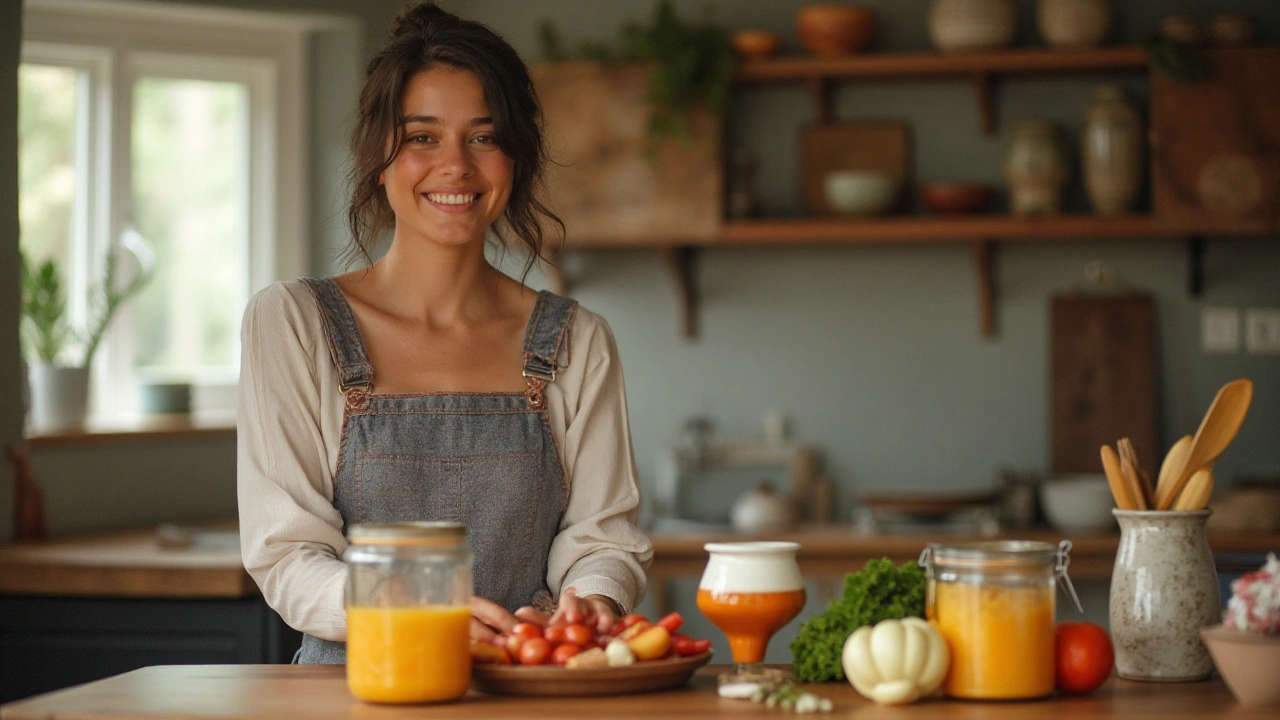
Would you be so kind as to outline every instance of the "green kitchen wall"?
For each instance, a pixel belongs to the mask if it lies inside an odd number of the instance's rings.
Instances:
[[[655,252],[583,251],[565,259],[573,296],[612,323],[626,372],[636,459],[645,485],[653,481],[659,452],[673,443],[686,418],[709,415],[726,438],[760,435],[766,410],[783,411],[795,438],[821,449],[824,470],[836,484],[838,517],[847,518],[855,490],[962,490],[992,487],[1001,468],[1044,472],[1049,462],[1048,301],[1056,293],[1082,281],[1085,265],[1096,260],[1112,265],[1124,281],[1155,296],[1159,307],[1161,445],[1193,431],[1218,386],[1243,375],[1256,381],[1255,403],[1238,439],[1217,467],[1224,486],[1246,475],[1280,475],[1280,355],[1204,354],[1200,349],[1200,313],[1205,306],[1280,308],[1280,245],[1275,238],[1209,238],[1204,262],[1205,286],[1199,298],[1187,294],[1187,247],[1181,239],[1119,240],[1101,237],[1089,241],[1009,243],[997,247],[995,266],[998,336],[986,339],[979,331],[978,281],[967,246],[912,244],[706,250],[698,263],[701,333],[694,341],[681,338],[676,288]],[[53,530],[60,533],[235,514],[233,440],[185,440],[42,451],[34,460],[48,499]],[[961,80],[840,86],[834,97],[837,118],[901,118],[912,124],[917,179],[974,178],[997,182],[1011,121],[1049,118],[1077,131],[1097,77],[1001,81],[996,97],[999,134],[981,135],[972,87]],[[318,35],[313,46],[311,233],[314,271],[333,272],[342,237],[341,178],[347,120],[366,51],[401,5],[399,0],[227,0],[202,4],[352,15],[359,30]],[[18,8],[3,2],[0,14],[0,236],[0,375],[12,382],[0,409],[0,441],[11,442],[20,435],[21,411],[13,388],[18,376],[15,136]],[[777,86],[736,92],[730,109],[728,142],[759,159],[758,189],[769,213],[799,212],[797,153],[799,126],[812,119],[813,106],[802,87]],[[549,19],[571,45],[582,39],[612,41],[623,22],[647,18],[654,2],[625,0],[458,0],[444,5],[496,28],[531,61],[538,60],[537,23]],[[1258,17],[1266,41],[1280,37],[1280,5],[1272,0],[1129,0],[1116,3],[1116,41],[1136,42],[1165,14],[1241,11]],[[732,29],[763,26],[782,33],[786,52],[799,52],[793,21],[802,0],[676,0],[675,7],[688,18],[711,6],[714,19]],[[867,0],[882,16],[879,50],[926,50],[925,0]],[[11,494],[0,487],[0,536],[10,536]],[[1024,44],[1034,44],[1033,3],[1023,1]],[[1131,90],[1144,98],[1145,83],[1133,80]],[[1084,202],[1076,180],[1072,202]]]

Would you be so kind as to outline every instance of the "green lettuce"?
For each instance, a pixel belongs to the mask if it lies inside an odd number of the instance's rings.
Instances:
[[[818,682],[844,679],[841,657],[843,645],[848,636],[859,627],[876,623],[886,619],[897,619],[910,616],[923,617],[926,579],[923,570],[912,561],[897,567],[887,558],[868,561],[862,571],[845,575],[842,597],[833,601],[826,611],[802,624],[798,635],[791,645],[792,661],[797,679],[803,682]]]

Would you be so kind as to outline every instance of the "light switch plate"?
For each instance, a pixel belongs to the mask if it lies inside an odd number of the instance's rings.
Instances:
[[[1202,350],[1207,353],[1238,353],[1240,348],[1240,315],[1238,309],[1234,307],[1207,307],[1202,310],[1201,324],[1202,328]]]
[[[1246,350],[1252,354],[1280,354],[1280,308],[1248,308],[1245,313],[1246,337]]]

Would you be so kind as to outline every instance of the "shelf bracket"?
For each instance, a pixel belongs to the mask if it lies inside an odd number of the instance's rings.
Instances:
[[[1193,298],[1199,298],[1204,288],[1204,259],[1206,247],[1206,238],[1201,235],[1193,235],[1187,238],[1188,293]]]
[[[698,301],[696,279],[696,264],[698,253],[697,249],[692,247],[663,247],[658,250],[663,261],[676,283],[682,312],[682,332],[685,339],[695,339],[698,334]]]
[[[994,338],[996,334],[996,296],[993,277],[993,242],[984,240],[973,242],[972,247],[973,257],[978,281],[981,335],[985,338]]]
[[[983,135],[992,136],[995,132],[994,101],[991,74],[987,72],[975,72],[973,76],[978,105],[980,128]]]
[[[831,94],[832,84],[830,80],[818,77],[808,79],[808,84],[814,100],[815,108],[815,123],[823,125],[831,124],[833,116]]]

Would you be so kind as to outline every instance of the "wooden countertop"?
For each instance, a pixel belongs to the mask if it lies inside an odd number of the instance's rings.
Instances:
[[[211,547],[202,547],[198,533],[193,547],[161,547],[155,529],[148,529],[80,536],[0,547],[0,594],[119,597],[195,598],[242,598],[259,594],[258,588],[243,567],[238,547],[227,547],[225,542],[210,543]],[[218,540],[226,541],[229,528],[223,524],[207,531],[224,535]]]
[[[706,666],[685,686],[671,691],[598,698],[529,698],[490,696],[472,692],[458,702],[435,706],[366,705],[349,694],[341,666],[258,665],[154,666],[2,706],[0,720],[147,720],[217,718],[232,720],[271,720],[347,718],[370,720],[434,717],[469,718],[528,718],[679,719],[754,716],[794,716],[746,701],[721,699],[714,693],[716,672],[724,672],[725,666]],[[807,688],[834,701],[834,712],[810,717],[875,719],[934,718],[982,718],[1018,720],[1043,715],[1059,718],[1160,718],[1169,720],[1229,716],[1236,720],[1275,719],[1276,708],[1240,707],[1221,680],[1186,683],[1141,683],[1113,679],[1090,696],[1023,702],[988,703],[931,698],[909,706],[880,707],[858,696],[847,683],[827,683]]]

